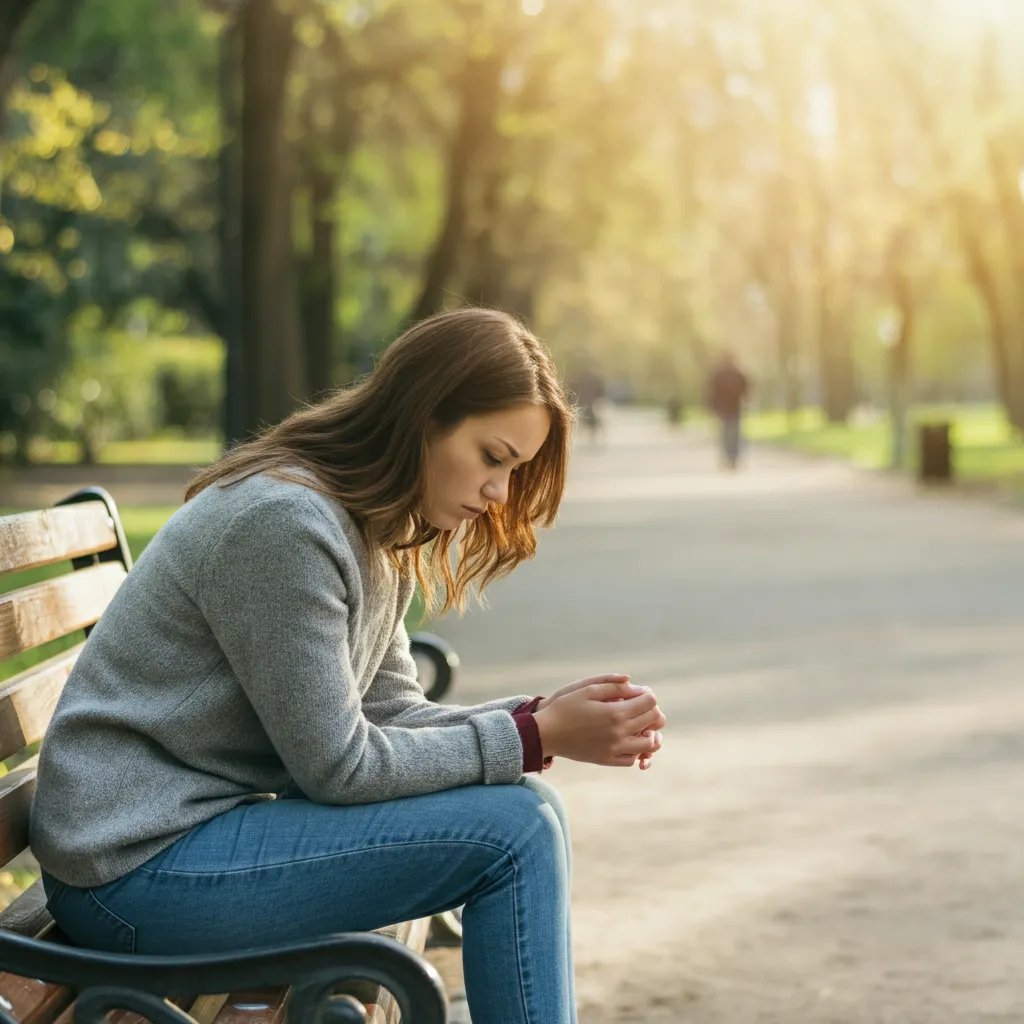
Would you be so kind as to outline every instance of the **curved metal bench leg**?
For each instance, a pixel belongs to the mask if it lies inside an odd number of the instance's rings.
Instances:
[[[418,657],[429,662],[434,671],[433,680],[424,688],[427,699],[435,702],[440,700],[455,682],[459,661],[458,656],[451,644],[437,635],[427,632],[416,632],[410,636],[410,650],[414,658]]]

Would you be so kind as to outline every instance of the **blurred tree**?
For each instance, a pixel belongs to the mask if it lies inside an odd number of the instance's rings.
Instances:
[[[500,306],[527,317],[568,363],[586,358],[659,400],[668,384],[694,390],[714,349],[736,346],[758,379],[757,398],[791,409],[815,400],[838,422],[860,398],[892,405],[895,417],[921,393],[986,392],[980,346],[988,343],[996,391],[1012,420],[1024,423],[1024,255],[1020,174],[1024,145],[1024,9],[949,3],[938,20],[914,0],[792,0],[784,5],[742,0],[398,0],[182,0],[170,5],[93,0],[17,0],[4,8],[0,42],[18,25],[0,184],[0,298],[12,311],[0,326],[7,377],[0,385],[0,449],[25,456],[27,435],[54,419],[39,410],[38,395],[83,362],[71,330],[77,310],[95,307],[118,360],[133,350],[115,341],[144,299],[188,316],[188,331],[216,330],[227,342],[228,436],[239,437],[372,364],[373,355],[410,319],[461,301]]]
[[[212,136],[185,136],[151,102],[110,104],[72,86],[60,72],[35,64],[28,79],[16,82],[9,96],[10,121],[2,168],[5,186],[0,236],[0,287],[23,312],[0,325],[6,357],[18,370],[0,383],[0,413],[15,435],[15,457],[23,459],[34,418],[21,412],[48,380],[52,386],[72,352],[68,345],[68,323],[76,311],[87,305],[94,308],[107,326],[139,313],[138,298],[149,294],[162,306],[182,306],[215,321],[215,309],[195,260],[215,215],[204,200],[210,183],[202,170],[216,143]],[[151,187],[179,213],[176,221],[150,199]]]
[[[998,395],[1009,421],[1019,430],[1024,430],[1024,328],[1023,311],[1014,309],[1016,286],[1003,284],[1024,257],[1015,229],[1022,223],[1019,169],[1024,155],[1021,135],[1017,136],[1018,183],[1015,196],[1009,189],[1000,145],[1007,137],[1004,128],[993,131],[991,113],[1001,93],[999,64],[990,33],[981,36],[979,64],[972,52],[958,68],[970,106],[960,111],[940,101],[937,72],[945,55],[928,48],[936,43],[921,26],[920,11],[898,0],[887,6],[875,3],[871,10],[875,33],[887,58],[892,78],[917,122],[941,182],[941,197],[959,238],[967,273],[983,300],[988,314],[992,359]],[[1000,266],[988,228],[989,188],[994,181],[996,201],[1010,255],[1010,267]],[[987,180],[967,154],[987,157],[992,182]],[[983,126],[982,132],[968,130],[969,118]],[[1006,123],[1001,116],[994,123]],[[963,145],[968,138],[974,146]]]
[[[292,189],[293,169],[289,143],[285,136],[286,96],[290,61],[295,48],[294,17],[273,0],[248,0],[241,12],[242,66],[241,145],[241,318],[244,432],[248,435],[286,416],[305,396],[305,369],[300,336],[293,255]]]

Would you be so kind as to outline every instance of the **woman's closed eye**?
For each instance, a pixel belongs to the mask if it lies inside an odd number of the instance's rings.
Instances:
[[[484,460],[489,466],[496,467],[501,465],[503,460],[495,455],[491,452],[485,449],[483,452]]]

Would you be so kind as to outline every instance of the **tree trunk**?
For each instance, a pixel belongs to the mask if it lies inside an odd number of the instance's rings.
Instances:
[[[990,336],[998,394],[1009,421],[1019,429],[1024,430],[1024,388],[1018,380],[1012,341],[1012,326],[1000,296],[994,273],[989,265],[969,199],[963,192],[953,189],[950,193],[951,206],[971,276],[986,305],[990,322]],[[887,51],[895,73],[914,103],[919,122],[930,144],[937,168],[942,175],[949,175],[951,158],[937,125],[937,100],[933,91],[926,87],[912,61],[900,59],[889,44]],[[990,52],[985,52],[979,66],[983,79],[996,64]],[[891,35],[879,20],[880,39],[891,40]]]
[[[999,381],[999,392],[1008,420],[1020,431],[1024,431],[1024,304],[1021,297],[1024,286],[1024,215],[1015,175],[1011,172],[1012,162],[1001,154],[997,143],[989,139],[989,160],[1003,227],[1012,264],[1012,277],[1015,284],[1007,310],[980,246],[980,240],[974,235],[968,258],[972,276],[989,310],[994,361]],[[964,230],[976,231],[968,224]]]
[[[0,7],[0,67],[13,51],[15,37],[18,30],[32,7],[36,4],[37,0],[5,0]]]
[[[4,0],[0,5],[0,136],[2,136],[6,126],[6,100],[7,94],[16,76],[17,63],[14,46],[17,32],[37,0]]]
[[[823,395],[822,407],[828,422],[834,424],[845,424],[854,408],[856,392],[854,359],[851,351],[849,331],[844,324],[832,322],[826,345],[827,349],[826,362],[822,375]]]
[[[335,180],[331,174],[311,162],[306,174],[310,193],[310,212],[312,247],[302,280],[303,316],[303,329],[307,375],[307,394],[311,397],[335,387],[334,375],[335,321],[334,312],[336,288],[335,225],[330,215],[329,204],[334,194]]]
[[[955,198],[956,217],[969,273],[985,304],[989,319],[989,335],[998,395],[1008,419],[1018,430],[1024,430],[1024,392],[1017,377],[1017,368],[1012,347],[1011,325],[998,286],[995,275],[985,254],[975,225],[976,221],[968,199],[962,194]]]
[[[242,15],[243,65],[241,226],[242,254],[243,423],[247,436],[284,418],[306,394],[306,378],[299,330],[291,223],[292,182],[288,146],[283,132],[288,68],[294,45],[292,16],[282,13],[274,0],[250,0]]]
[[[222,306],[220,332],[225,342],[226,356],[225,363],[223,424],[225,447],[229,447],[245,438],[242,321],[243,317],[241,209],[240,198],[242,152],[240,95],[242,46],[241,27],[237,22],[229,22],[223,29],[220,44],[218,84],[224,139],[219,157],[218,180],[220,215],[219,233],[221,293]]]
[[[843,318],[834,308],[834,292],[827,282],[819,285],[818,304],[819,366],[822,408],[829,423],[838,424],[846,423],[854,404],[854,363],[850,346],[850,337]]]
[[[1006,105],[1007,91],[1000,52],[1001,38],[991,29],[983,40],[978,66],[978,78],[975,92],[979,124],[988,126],[986,137],[986,155],[1010,262],[1011,289],[1002,292],[986,258],[982,238],[977,228],[977,218],[971,218],[971,200],[962,192],[955,197],[962,232],[970,234],[965,239],[965,249],[973,280],[989,309],[998,386],[1007,417],[1020,430],[1024,430],[1024,327],[1024,303],[1019,289],[1024,288],[1024,219],[1018,177],[1020,162],[1016,155],[1021,140],[1017,129],[993,120],[991,113]]]
[[[901,470],[905,464],[907,448],[906,436],[907,414],[909,405],[910,359],[910,341],[914,325],[914,305],[910,282],[902,270],[894,269],[889,272],[894,302],[900,317],[899,328],[890,352],[889,365],[889,403],[891,427],[890,469]]]
[[[479,213],[481,227],[471,246],[472,272],[465,286],[465,294],[470,300],[483,306],[501,306],[505,304],[505,289],[503,280],[506,268],[503,259],[497,250],[496,236],[500,214],[500,198],[503,176],[499,171],[492,169],[484,177]]]
[[[838,424],[845,423],[853,406],[854,398],[854,368],[849,335],[839,301],[839,291],[829,244],[829,225],[833,217],[833,208],[825,183],[818,178],[814,183],[818,224],[812,248],[817,270],[817,299],[818,369],[821,405],[828,422]]]
[[[441,309],[446,284],[454,270],[465,229],[467,206],[467,189],[477,154],[491,143],[495,134],[494,119],[500,94],[500,75],[504,61],[504,53],[494,52],[483,58],[469,58],[463,70],[460,83],[460,118],[449,154],[445,214],[442,227],[427,262],[421,291],[409,317],[410,322],[422,319]]]
[[[778,287],[779,295],[776,307],[776,341],[779,377],[782,391],[782,401],[791,425],[801,402],[802,394],[801,382],[796,369],[796,287],[787,269],[781,274]]]

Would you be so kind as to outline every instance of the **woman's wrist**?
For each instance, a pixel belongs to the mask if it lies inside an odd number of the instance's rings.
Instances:
[[[557,726],[551,715],[550,711],[544,711],[539,706],[532,716],[537,726],[544,758],[552,757],[558,754],[557,743]]]

